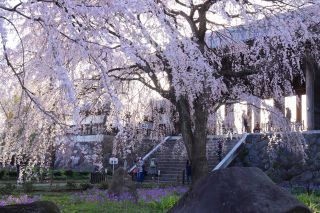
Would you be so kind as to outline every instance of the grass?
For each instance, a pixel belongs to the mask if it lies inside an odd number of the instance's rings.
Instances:
[[[310,194],[306,193],[302,193],[300,194],[295,194],[296,197],[302,202],[309,207],[312,211],[312,212],[316,213],[320,213],[320,193],[312,193]]]
[[[72,198],[72,193],[64,193],[61,197],[61,193],[53,193],[51,194],[47,194],[42,196],[41,200],[47,200],[55,202],[61,209],[63,213],[88,212],[88,213],[92,212],[96,213],[101,212],[108,212],[112,213],[123,212],[133,213],[137,212],[141,213],[148,212],[167,212],[179,199],[179,195],[170,195],[163,198],[159,201],[146,202],[142,202],[134,203],[130,201],[122,201],[118,202],[114,201],[100,202],[81,202],[77,201]],[[320,213],[320,193],[310,193],[312,194],[304,193],[295,193],[294,195],[302,202],[306,205],[315,213]]]
[[[166,212],[179,200],[179,196],[175,195],[171,195],[163,198],[159,201],[154,201],[146,203],[147,202],[140,201],[136,203],[129,201],[106,201],[102,202],[96,201],[85,202],[83,201],[79,202],[73,198],[72,193],[65,193],[61,195],[63,193],[48,193],[41,196],[41,200],[53,201],[55,203],[60,207],[62,213],[73,213],[84,212],[88,213],[92,212],[97,213],[103,212],[114,213],[122,212],[133,213],[137,212],[138,213],[162,212]]]

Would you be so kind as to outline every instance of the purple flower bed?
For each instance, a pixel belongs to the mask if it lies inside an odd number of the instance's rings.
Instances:
[[[34,202],[39,200],[39,197],[29,197],[28,195],[24,195],[16,196],[8,195],[10,196],[4,196],[0,197],[0,206],[10,205],[17,204],[26,204]]]
[[[91,189],[93,190],[88,190],[83,192],[75,193],[71,196],[74,202],[97,202],[102,203],[106,201],[116,202],[129,201],[135,201],[132,195],[128,193],[125,193],[119,196],[114,195],[110,195],[107,190]],[[137,189],[138,197],[139,201],[148,203],[154,201],[159,202],[163,198],[172,195],[176,195],[180,196],[185,193],[189,189],[186,187],[168,187],[166,188],[142,189]],[[39,196],[35,196],[31,197],[27,195],[23,195],[15,196],[10,195],[8,196],[0,196],[0,206],[10,205],[17,204],[26,204],[41,200]]]
[[[91,189],[93,190],[84,191],[86,192],[75,193],[73,197],[75,201],[82,202],[96,202],[115,201],[119,202],[124,201],[134,201],[134,199],[132,195],[128,193],[125,193],[119,196],[113,195],[108,194],[108,190]],[[146,189],[137,189],[139,201],[147,202],[158,201],[167,196],[174,195],[181,195],[187,191],[189,189],[186,187],[168,187],[168,188]]]
[[[145,202],[160,201],[161,199],[162,198],[171,195],[178,194],[176,195],[181,195],[185,193],[188,189],[189,188],[183,187],[168,187],[168,188],[150,189],[138,189],[138,192],[139,200],[141,200]]]

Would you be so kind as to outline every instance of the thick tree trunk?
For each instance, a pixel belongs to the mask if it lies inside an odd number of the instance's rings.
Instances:
[[[206,154],[206,145],[207,133],[206,129],[207,125],[208,113],[207,109],[202,105],[200,101],[194,103],[194,111],[193,115],[191,115],[189,106],[188,102],[185,98],[181,98],[177,104],[177,108],[179,112],[181,127],[181,131],[184,143],[186,147],[188,154],[189,160],[191,161],[192,171],[192,179],[193,183],[208,172],[208,166]]]

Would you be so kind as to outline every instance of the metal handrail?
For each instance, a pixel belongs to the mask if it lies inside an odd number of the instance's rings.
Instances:
[[[242,144],[244,144],[246,139],[248,135],[248,133],[245,133],[242,137],[236,144],[228,153],[219,163],[218,165],[214,167],[213,171],[225,168],[234,160],[237,155],[237,152],[239,148],[240,148]]]
[[[161,147],[159,146],[161,146],[167,141],[170,139],[173,140],[178,140],[182,138],[181,136],[167,136],[149,152],[141,159],[144,161],[151,155]],[[132,171],[136,166],[137,165],[133,165],[128,171],[128,173],[132,172]]]

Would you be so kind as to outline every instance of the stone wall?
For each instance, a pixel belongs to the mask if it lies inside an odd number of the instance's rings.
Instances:
[[[261,169],[277,183],[298,184],[320,184],[320,131],[312,131],[314,132],[296,133],[290,133],[285,135],[281,134],[268,135],[264,134],[253,134],[249,135],[241,153],[235,160],[232,166],[244,166],[257,167]]]
[[[105,167],[109,164],[107,162],[111,155],[113,146],[113,142],[114,136],[104,135],[102,141],[79,142],[69,141],[64,142],[60,148],[56,152],[55,169],[71,169],[77,171],[93,171],[97,169],[101,165]]]

